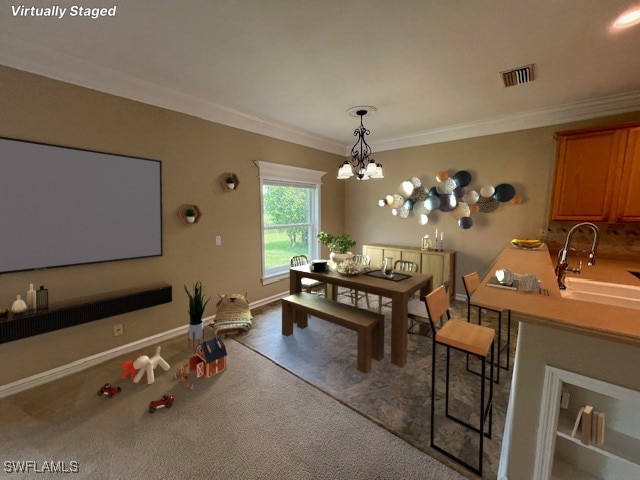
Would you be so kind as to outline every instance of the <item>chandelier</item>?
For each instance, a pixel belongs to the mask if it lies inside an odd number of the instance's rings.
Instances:
[[[371,156],[372,152],[371,148],[366,141],[365,136],[371,133],[363,124],[363,116],[374,115],[377,111],[376,107],[366,106],[351,107],[347,112],[352,116],[360,116],[360,126],[355,129],[353,135],[358,138],[351,150],[351,159],[344,162],[339,169],[337,179],[347,179],[355,175],[358,180],[379,179],[384,178],[381,164],[375,162]]]

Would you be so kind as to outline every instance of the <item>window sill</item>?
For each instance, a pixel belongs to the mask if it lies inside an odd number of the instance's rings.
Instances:
[[[274,275],[265,277],[262,278],[262,285],[266,285],[276,283],[289,278],[289,273],[287,272],[288,273]]]

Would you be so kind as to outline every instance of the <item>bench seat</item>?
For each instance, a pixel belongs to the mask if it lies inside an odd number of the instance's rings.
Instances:
[[[301,328],[306,328],[308,315],[323,319],[357,332],[358,336],[357,368],[366,374],[371,368],[371,358],[378,360],[383,359],[384,339],[384,316],[378,313],[357,308],[351,305],[337,302],[329,299],[306,293],[299,293],[290,295],[282,299],[282,334],[286,336],[293,334],[294,317],[298,319],[297,325]]]

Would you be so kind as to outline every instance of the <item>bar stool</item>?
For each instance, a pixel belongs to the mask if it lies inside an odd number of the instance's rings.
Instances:
[[[484,436],[491,439],[493,387],[493,368],[495,331],[491,328],[485,327],[460,320],[451,319],[449,301],[445,288],[440,286],[425,298],[433,335],[432,362],[431,413],[431,447],[482,477]],[[450,419],[478,433],[479,437],[479,451],[477,468],[439,446],[435,442],[435,394],[436,372],[436,345],[443,345],[447,347],[446,366],[445,416]],[[469,354],[477,355],[482,361],[479,419],[479,426],[477,427],[449,413],[449,396],[450,352],[451,348]],[[436,331],[433,320],[446,315],[446,321],[443,327]],[[486,375],[487,362],[490,371],[489,384],[489,396],[485,405]],[[485,424],[488,418],[488,433],[485,433]],[[491,354],[488,362],[489,350]]]
[[[467,322],[471,322],[471,307],[478,307],[478,324],[481,325],[482,309],[498,314],[498,346],[496,383],[499,383],[500,375],[500,368],[507,370],[510,368],[510,348],[511,326],[511,310],[484,304],[473,301],[471,297],[480,284],[479,276],[477,272],[472,272],[462,277],[467,299]],[[501,342],[502,320],[502,313],[507,312],[507,340],[506,345],[502,346]],[[501,360],[502,353],[506,349],[506,364],[504,367]]]

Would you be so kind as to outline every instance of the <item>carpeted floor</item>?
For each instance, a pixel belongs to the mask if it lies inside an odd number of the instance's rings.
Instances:
[[[189,378],[196,385],[193,390],[186,389],[173,375],[189,356],[186,338],[181,337],[162,345],[162,357],[172,365],[168,372],[156,368],[155,383],[147,386],[145,378],[138,384],[120,378],[122,361],[136,356],[127,355],[49,383],[0,400],[0,460],[0,478],[161,479],[293,479],[297,480],[314,479],[462,479],[460,475],[381,427],[250,349],[232,339],[227,339],[228,369],[210,380]],[[149,413],[148,403],[168,393],[176,396],[172,408]],[[97,396],[98,389],[106,382],[121,386],[123,391],[111,398]],[[276,317],[256,315],[257,333]],[[143,353],[152,355],[156,348],[150,348]]]
[[[356,333],[320,319],[311,318],[307,329],[301,330],[296,327],[292,336],[284,337],[281,333],[281,309],[277,302],[254,311],[253,329],[235,339],[259,352],[323,391],[422,450],[448,464],[469,478],[478,478],[429,447],[432,338],[418,335],[408,335],[408,362],[402,369],[390,363],[390,307],[384,307],[385,321],[385,357],[381,362],[373,361],[371,373],[365,374],[356,369]],[[512,319],[510,370],[500,370],[500,384],[494,385],[493,434],[490,440],[485,438],[483,478],[493,479],[497,477],[502,435],[510,388],[517,333],[517,318]],[[439,349],[437,395],[437,442],[455,452],[471,464],[477,465],[478,435],[444,418],[444,382],[445,348]],[[455,414],[477,424],[479,377],[466,371],[466,356],[453,351],[451,363],[451,408]],[[467,311],[466,303],[453,302],[452,316],[466,319]],[[483,324],[497,326],[497,315],[483,313]],[[370,296],[371,309],[377,310],[377,296]],[[506,343],[506,319],[503,319],[502,343]],[[471,365],[477,370],[479,362]],[[364,307],[364,301],[360,300],[360,307]],[[350,301],[341,296],[340,301]]]

